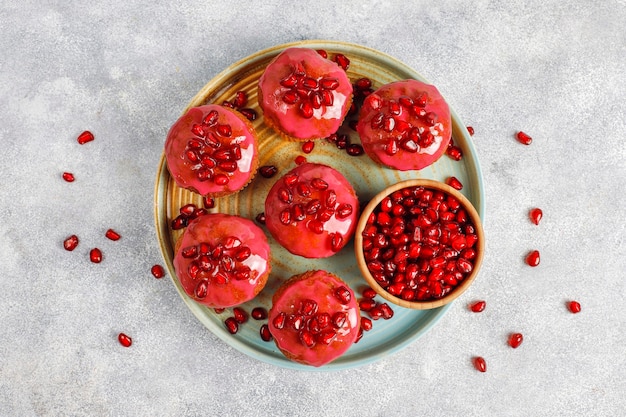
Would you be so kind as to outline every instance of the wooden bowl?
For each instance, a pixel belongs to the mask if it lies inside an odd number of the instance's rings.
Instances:
[[[403,181],[390,186],[379,193],[371,200],[363,210],[356,229],[355,240],[355,253],[358,265],[363,276],[371,287],[382,297],[392,303],[402,307],[413,309],[431,309],[440,307],[453,301],[469,288],[480,270],[484,254],[485,242],[484,233],[481,220],[476,210],[468,199],[461,193],[447,184],[432,180],[416,179]],[[468,213],[468,223],[473,224],[477,240],[472,246],[476,255],[471,259],[472,269],[455,285],[451,285],[442,280],[441,285],[449,287],[448,292],[444,295],[438,298],[427,295],[420,299],[414,297],[401,298],[402,293],[394,295],[388,292],[395,288],[385,289],[388,284],[381,285],[374,277],[367,264],[363,247],[364,241],[363,231],[369,226],[368,219],[385,198],[400,190],[414,187],[423,187],[430,190],[442,192],[446,197],[450,195],[460,202],[461,207]],[[405,214],[405,220],[410,220],[417,216]],[[457,258],[449,257],[447,261],[458,263]],[[407,262],[419,263],[419,258],[407,260]],[[428,274],[432,271],[422,271],[423,274]],[[417,293],[417,288],[413,288],[413,294]]]

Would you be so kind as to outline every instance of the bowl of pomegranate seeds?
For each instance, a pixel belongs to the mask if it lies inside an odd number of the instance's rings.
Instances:
[[[355,254],[361,273],[371,287],[386,300],[403,307],[422,310],[440,307],[459,297],[473,282],[480,269],[484,253],[484,233],[479,215],[469,200],[457,190],[447,184],[432,180],[416,179],[403,181],[390,186],[379,193],[364,208],[358,224],[355,239]]]

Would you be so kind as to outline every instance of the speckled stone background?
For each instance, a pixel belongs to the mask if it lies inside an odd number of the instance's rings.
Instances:
[[[0,416],[484,416],[619,416],[626,410],[626,259],[624,193],[626,189],[626,3],[622,0],[564,2],[548,0],[282,2],[150,1],[65,2],[24,0],[0,5],[0,216]],[[479,279],[430,332],[400,352],[368,366],[337,372],[298,372],[269,365],[235,351],[203,327],[187,309],[169,279],[155,280],[149,267],[162,261],[154,227],[153,202],[155,176],[167,130],[197,91],[226,66],[263,48],[304,39],[328,39],[359,43],[397,57],[436,84],[465,123],[475,128],[474,142],[485,178],[487,254]],[[535,247],[542,252],[542,265],[533,269],[523,264],[524,254]],[[73,254],[63,250],[62,240],[73,232],[81,236],[81,245]],[[527,211],[536,205],[544,210],[544,221],[537,227],[528,222]],[[523,332],[525,341],[516,351],[505,344],[509,332]],[[101,265],[88,262],[88,249],[97,245],[106,253]],[[94,132],[96,140],[81,148],[75,137],[86,128]],[[468,302],[485,298],[488,307],[481,315],[468,312]],[[485,356],[489,370],[483,374],[472,369],[471,357]],[[535,138],[531,146],[520,145],[513,137],[519,128]],[[115,339],[120,330],[134,337],[132,348],[124,349]],[[102,234],[110,226],[124,235],[118,243],[105,240]],[[570,299],[580,300],[583,312],[573,316],[565,306]],[[70,185],[59,177],[63,171],[74,171],[77,180]]]

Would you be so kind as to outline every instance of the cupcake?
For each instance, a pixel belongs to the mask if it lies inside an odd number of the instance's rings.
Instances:
[[[371,159],[382,165],[402,171],[422,169],[432,164],[444,154],[451,137],[451,118],[448,106],[436,87],[416,80],[403,80],[384,85],[366,97],[359,113],[357,128],[364,149]]]
[[[173,260],[176,276],[187,295],[199,303],[211,308],[224,308],[239,305],[254,298],[265,286],[270,272],[270,248],[264,232],[252,221],[238,216],[218,213],[210,213],[197,218],[190,223],[176,244],[176,252]]]
[[[331,256],[342,249],[354,234],[359,213],[359,203],[354,189],[345,177],[335,169],[322,164],[305,163],[296,167],[279,179],[269,191],[265,201],[265,216],[266,226],[269,232],[279,244],[293,254],[309,258],[323,258]]]
[[[347,351],[357,338],[360,326],[360,313],[355,295],[348,285],[338,277],[325,271],[318,270],[303,273],[292,277],[280,286],[273,297],[268,319],[268,325],[277,347],[290,360],[303,364],[318,367],[333,361]]]
[[[344,70],[335,63],[323,57],[314,50],[306,48],[288,48],[282,52],[269,63],[259,80],[258,87],[258,100],[264,116],[265,122],[281,134],[284,138],[301,141],[324,138],[336,132],[341,125],[351,105],[353,88]]]
[[[256,172],[258,161],[257,137],[253,127],[247,119],[234,110],[218,105],[211,104],[192,108],[176,121],[169,131],[165,145],[165,154],[169,172],[179,187],[191,190],[204,196],[219,197],[234,193],[244,188],[251,180]]]

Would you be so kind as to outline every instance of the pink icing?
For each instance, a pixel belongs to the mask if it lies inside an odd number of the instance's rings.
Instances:
[[[259,103],[265,118],[269,120],[271,124],[289,136],[303,140],[327,137],[339,128],[350,106],[353,89],[351,83],[344,70],[335,63],[322,57],[315,50],[304,48],[288,48],[281,53],[269,64],[259,80]],[[324,77],[329,78],[334,78],[339,82],[339,86],[331,91],[333,96],[333,104],[329,106],[323,105],[319,108],[313,110],[313,117],[306,119],[299,113],[299,103],[287,104],[283,99],[283,95],[290,89],[281,85],[281,81],[290,75],[297,66],[303,68],[307,76],[318,80]]]
[[[365,152],[375,161],[383,165],[400,170],[418,170],[430,165],[438,159],[445,152],[451,137],[451,118],[448,106],[436,87],[416,80],[405,80],[384,85],[366,98],[361,109],[357,129]],[[407,126],[403,121],[423,132],[430,132],[435,140],[427,147],[418,147],[417,152],[410,152],[399,147],[397,153],[390,155],[387,149],[390,138],[399,138],[408,131],[401,132],[397,129],[401,126]],[[393,114],[394,129],[390,132],[380,128],[373,128],[373,119],[383,112],[387,117],[391,114],[389,108],[389,101],[394,101],[397,105],[399,97],[406,97],[416,99],[425,92],[428,98],[425,107],[417,107],[413,109],[403,106],[398,106],[400,114]],[[432,125],[426,122],[423,114],[432,113],[437,115],[436,123]],[[416,111],[422,112],[422,116],[417,115]],[[383,103],[381,108],[378,103]]]
[[[270,270],[269,258],[270,250],[267,239],[263,231],[250,220],[236,216],[218,213],[210,213],[199,217],[188,225],[184,233],[177,244],[177,249],[174,259],[174,265],[177,277],[186,293],[198,303],[211,307],[231,307],[248,301],[255,297],[265,286]],[[198,259],[185,257],[183,253],[186,249],[206,242],[213,248],[220,244],[228,247],[227,240],[231,237],[236,237],[240,242],[231,249],[222,249],[232,258],[236,257],[237,251],[245,247],[250,248],[250,254],[244,261],[236,261],[232,272],[225,283],[220,283],[216,276],[218,269],[219,261],[215,261],[210,270],[198,273],[195,279],[190,275],[190,265]],[[247,267],[251,271],[248,279],[240,279],[234,276],[234,272]],[[206,296],[198,297],[198,284],[206,280],[207,287]]]
[[[268,324],[277,346],[287,357],[297,362],[318,367],[328,363],[345,353],[357,338],[360,325],[360,314],[355,294],[341,279],[327,272],[319,270],[309,272],[295,276],[282,285],[273,297],[273,304],[269,314]],[[311,348],[307,347],[300,341],[298,332],[289,327],[288,323],[280,330],[274,324],[275,318],[282,312],[288,315],[298,314],[301,302],[307,299],[314,300],[318,306],[317,313],[327,313],[331,316],[337,312],[346,312],[347,319],[343,326],[338,329],[336,338],[329,344],[317,343]],[[348,289],[351,296],[350,302],[343,305],[334,294],[337,289],[342,287]]]
[[[255,135],[247,121],[233,110],[217,105],[212,104],[192,108],[174,123],[168,134],[165,146],[165,152],[168,168],[173,178],[180,187],[190,189],[202,195],[210,195],[219,196],[238,191],[248,184],[256,169],[257,157],[258,150]],[[220,142],[219,148],[225,149],[229,147],[238,146],[240,151],[240,159],[236,160],[236,170],[232,172],[221,170],[218,165],[214,170],[216,174],[220,173],[228,176],[228,184],[221,185],[211,179],[205,180],[199,180],[199,171],[204,167],[201,163],[191,161],[186,154],[189,149],[189,140],[196,140],[203,146],[202,150],[195,150],[197,156],[201,157],[205,149],[213,151],[215,147],[208,146],[204,138],[197,134],[198,130],[194,130],[194,126],[203,126],[203,121],[210,111],[218,111],[217,125],[230,125],[232,132],[228,138],[215,134],[215,128],[204,125],[204,131],[214,133],[212,137],[217,138]]]
[[[339,248],[333,248],[332,244],[333,234],[340,234],[343,242],[342,247],[346,245],[354,233],[359,213],[359,203],[354,189],[345,177],[338,171],[326,165],[310,163],[305,163],[296,167],[276,182],[270,190],[265,201],[265,209],[266,225],[270,233],[278,243],[294,254],[309,258],[322,258],[332,256]],[[326,196],[326,190],[317,190],[311,187],[311,196],[304,197],[299,194],[296,186],[289,187],[293,198],[292,203],[286,203],[279,198],[282,189],[287,188],[285,179],[295,174],[300,182],[311,184],[312,179],[323,179],[328,185],[328,190],[334,190],[337,197],[336,209],[345,204],[352,206],[352,213],[346,217],[340,216],[336,213],[324,223],[321,233],[312,232],[309,222],[316,218],[317,214],[307,216],[304,220],[291,223],[287,225],[281,221],[281,213],[285,210],[292,210],[295,204],[301,204],[304,208],[312,200],[317,199],[323,202]]]

